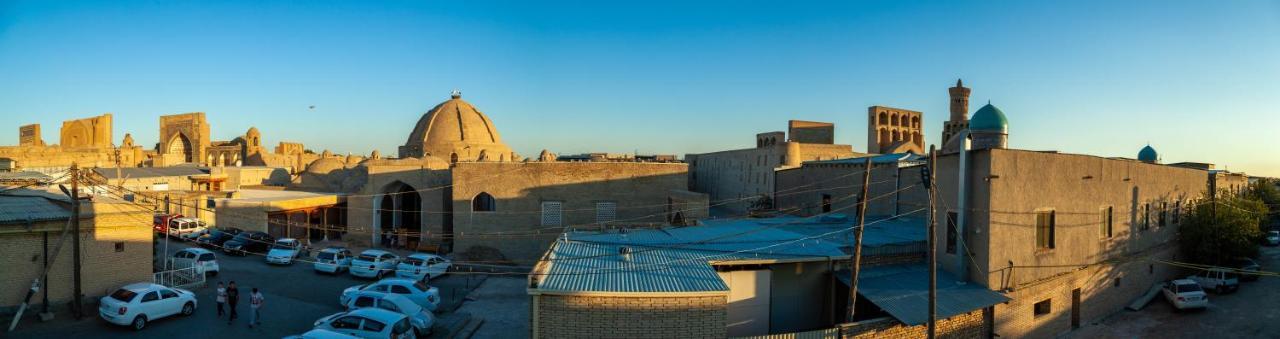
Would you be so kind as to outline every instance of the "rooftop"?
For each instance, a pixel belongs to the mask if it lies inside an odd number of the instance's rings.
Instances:
[[[912,264],[866,267],[860,271],[858,293],[907,326],[913,326],[925,323],[928,319],[928,264]],[[1008,301],[1008,297],[976,284],[961,283],[950,274],[942,270],[937,270],[937,291],[936,310],[938,319],[948,318]],[[845,286],[849,285],[850,275],[847,270],[835,275]]]
[[[173,166],[171,167],[130,167],[115,169],[117,168],[95,168],[94,172],[103,177],[109,179],[117,179],[121,177],[128,179],[153,178],[160,177],[182,177],[196,175],[206,175],[210,173],[210,168],[182,166]],[[116,175],[118,170],[120,176]]]
[[[58,220],[64,220],[70,218],[71,211],[46,198],[34,196],[0,196],[0,224],[21,224],[31,222]]]

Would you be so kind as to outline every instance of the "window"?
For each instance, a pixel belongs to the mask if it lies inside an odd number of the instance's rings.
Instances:
[[[957,226],[957,219],[958,217],[957,212],[947,212],[946,227],[946,253],[955,255],[958,241]]]
[[[1100,233],[1103,238],[1111,238],[1113,235],[1113,207],[1109,206],[1101,209]]]
[[[371,319],[365,319],[362,327],[363,330],[370,331],[376,333],[380,333],[386,325],[382,323]]]
[[[209,261],[213,261],[216,259],[215,258],[214,254],[210,253],[200,254],[198,261],[205,262]]]
[[[143,302],[147,302],[159,300],[159,297],[158,292],[148,292],[143,296],[142,301]]]
[[[1118,277],[1114,279],[1114,287],[1120,287],[1121,285],[1121,278]]]
[[[389,301],[384,299],[385,300],[381,300],[378,304],[378,307],[387,310],[392,311],[398,313],[400,313],[400,308],[393,303]]]
[[[558,201],[543,201],[541,204],[541,226],[560,226],[562,222],[562,202]]]
[[[481,192],[474,197],[472,201],[472,208],[473,212],[491,212],[496,210],[496,202],[493,196],[485,192]]]
[[[1160,207],[1158,214],[1158,226],[1161,227],[1167,226],[1166,225],[1167,202],[1161,202]]]
[[[123,242],[115,242],[114,245],[114,251],[117,252],[124,252],[124,247],[125,243]]]
[[[177,293],[171,290],[162,290],[160,291],[162,299],[176,298],[178,297]]]
[[[603,223],[610,222],[616,219],[616,202],[595,202],[596,222],[599,223]]]
[[[411,294],[410,290],[406,287],[398,285],[391,285],[390,291],[393,293],[400,294]]]
[[[1048,315],[1051,311],[1051,299],[1048,299],[1041,301],[1034,304],[1034,315],[1037,317]]]
[[[206,201],[206,208],[211,209],[212,209],[216,208],[216,204],[214,199],[212,198],[208,198]]]
[[[369,307],[374,305],[375,303],[374,299],[370,297],[360,297],[358,298],[357,298],[354,304],[355,307]]]
[[[831,212],[832,208],[832,196],[829,194],[822,194],[821,199],[821,209],[822,213],[827,213]]]
[[[331,326],[336,329],[356,329],[360,328],[361,318],[352,316],[340,318],[331,323]]]
[[[1051,210],[1046,211],[1038,211],[1036,217],[1036,246],[1040,249],[1053,249],[1055,245],[1054,241],[1055,223],[1055,211]]]
[[[1143,206],[1143,221],[1141,227],[1142,230],[1146,230],[1150,228],[1151,225],[1150,220],[1150,203],[1148,203]]]

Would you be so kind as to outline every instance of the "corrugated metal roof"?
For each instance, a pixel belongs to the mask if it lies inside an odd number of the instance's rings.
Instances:
[[[48,182],[52,180],[53,178],[46,174],[38,172],[28,171],[21,171],[17,172],[0,172],[0,181],[31,181]]]
[[[184,166],[173,166],[171,167],[135,167],[119,168],[120,175],[126,178],[131,179],[184,176],[199,175],[205,175],[210,173],[208,168]],[[108,179],[117,179],[117,168],[96,168],[95,173]]]
[[[859,294],[879,307],[899,321],[909,326],[913,326],[925,323],[928,319],[928,272],[926,263],[903,265],[877,266],[863,268],[860,273],[858,288]],[[939,270],[937,277],[937,318],[944,319],[1011,300],[1006,296],[973,283],[962,284],[947,272]],[[845,285],[849,285],[849,271],[836,273],[837,278]]]
[[[753,222],[741,222],[651,230],[631,230],[624,233],[572,233],[568,235],[569,239],[580,241],[637,246],[667,247],[673,250],[703,251],[708,252],[725,252],[711,260],[729,260],[737,258],[836,257],[844,255],[839,246],[817,238],[810,240],[808,235],[787,231],[782,228],[792,226],[784,223],[774,224],[765,224]],[[770,246],[780,243],[789,243],[784,245]]]
[[[15,196],[0,196],[0,224],[17,224],[31,222],[68,219],[71,215],[70,211],[47,199],[39,197]]]
[[[728,287],[705,260],[698,260],[699,254],[690,251],[644,248],[633,248],[628,261],[623,258],[617,245],[558,240],[553,246],[547,273],[537,287],[542,290],[553,291],[636,292],[713,292],[728,291]]]

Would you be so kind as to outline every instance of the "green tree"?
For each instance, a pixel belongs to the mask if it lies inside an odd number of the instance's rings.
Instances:
[[[1276,179],[1268,178],[1260,178],[1249,186],[1247,193],[1249,197],[1260,201],[1268,207],[1280,207],[1280,190],[1277,189],[1276,183]],[[1264,221],[1271,225],[1280,224],[1280,215],[1271,214]]]
[[[1193,207],[1180,231],[1180,245],[1182,251],[1191,262],[1206,264],[1221,265],[1236,257],[1255,257],[1258,253],[1258,244],[1263,235],[1262,227],[1268,210],[1263,202],[1250,195],[1236,197],[1226,193],[1219,193],[1216,203],[1211,200],[1207,200]]]

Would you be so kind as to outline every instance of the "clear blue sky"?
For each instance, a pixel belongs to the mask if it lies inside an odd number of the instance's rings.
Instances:
[[[24,1],[0,0],[0,117],[0,144],[17,144],[17,126],[40,122],[46,142],[57,143],[60,121],[112,112],[117,143],[127,132],[148,147],[156,142],[160,114],[207,111],[215,140],[230,140],[254,125],[263,132],[265,144],[296,140],[317,151],[393,154],[421,114],[457,90],[494,120],[506,143],[527,157],[545,148],[563,154],[593,151],[683,154],[753,146],[756,132],[783,130],[788,118],[836,122],[838,141],[865,151],[866,106],[891,105],[925,112],[927,142],[936,143],[947,111],[946,89],[960,76],[973,90],[971,112],[990,99],[1008,115],[1012,148],[1133,157],[1149,141],[1167,162],[1204,161],[1259,175],[1280,176],[1280,6],[1277,2],[1155,1],[1041,2],[1037,1],[921,2],[889,1],[790,2],[601,2],[545,3],[468,1],[201,2],[189,1]]]

